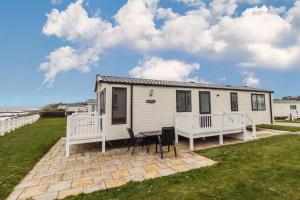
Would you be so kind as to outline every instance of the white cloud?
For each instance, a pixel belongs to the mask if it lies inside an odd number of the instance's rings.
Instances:
[[[63,71],[89,69],[99,60],[104,50],[115,47],[120,46],[126,47],[144,55],[148,53],[172,50],[184,52],[196,56],[234,56],[241,67],[261,67],[273,69],[284,69],[294,67],[296,63],[300,62],[300,4],[298,0],[293,7],[288,10],[281,8],[261,6],[246,9],[240,16],[235,13],[240,3],[262,3],[258,0],[253,1],[245,0],[214,0],[209,3],[199,0],[176,0],[190,6],[186,13],[176,13],[170,8],[160,8],[157,0],[128,0],[113,17],[114,23],[106,21],[98,15],[90,16],[83,6],[83,0],[78,0],[74,3],[71,3],[65,10],[61,11],[54,9],[47,15],[48,18],[43,28],[43,33],[48,36],[55,36],[71,42],[74,55],[69,53],[75,58],[72,66],[59,68],[55,63],[62,62],[66,58],[57,56],[67,53],[59,49],[52,52],[41,66],[46,72],[44,83],[52,83],[56,75]],[[160,20],[159,27],[156,20]]]
[[[222,82],[227,80],[226,76],[223,76],[217,79],[219,80],[217,81]]]
[[[45,35],[50,36],[55,36],[66,39],[73,42],[77,41],[82,40],[94,39],[95,37],[99,37],[98,33],[102,34],[111,28],[111,24],[105,22],[98,17],[89,17],[87,11],[82,7],[83,0],[78,0],[78,1],[69,5],[65,11],[58,11],[57,9],[53,9],[50,14],[47,14],[47,21],[43,27],[42,31]]]
[[[232,16],[235,12],[236,8],[238,7],[237,4],[236,0],[213,0],[209,5],[211,9],[212,16],[219,19],[223,17],[224,16]]]
[[[256,76],[255,78],[255,74],[252,72],[245,71],[241,74],[244,76],[243,84],[246,86],[251,87],[259,87],[260,83],[260,81]]]
[[[133,67],[129,72],[129,75],[136,78],[157,79],[161,80],[184,81],[189,81],[194,80],[195,82],[196,78],[194,77],[190,77],[191,73],[200,68],[200,65],[196,63],[185,63],[181,61],[177,60],[165,60],[161,58],[155,57],[148,57],[139,62],[138,66]]]
[[[239,45],[251,44],[256,43],[272,43],[284,39],[283,36],[289,32],[290,28],[289,23],[278,15],[271,13],[267,7],[264,6],[259,8],[258,7],[250,8],[244,11],[241,16],[237,18],[225,17],[220,21],[218,25],[213,28],[215,33],[216,37],[221,38],[232,45],[236,43]]]
[[[77,70],[84,73],[89,71],[91,65],[98,61],[99,59],[98,54],[97,49],[89,49],[83,52],[78,52],[69,46],[65,46],[58,49],[56,49],[48,55],[45,62],[40,65],[40,69],[44,71],[45,71],[45,77],[43,83],[45,85],[48,87],[52,86],[55,80],[55,78],[58,73],[65,72],[71,70]]]
[[[203,0],[175,0],[178,2],[185,4],[189,6],[203,6],[204,4]]]
[[[63,0],[51,0],[51,3],[54,4],[58,4],[62,3]]]

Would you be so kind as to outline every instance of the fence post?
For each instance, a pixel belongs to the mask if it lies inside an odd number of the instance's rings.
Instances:
[[[0,121],[0,136],[4,136],[4,132],[3,121]]]

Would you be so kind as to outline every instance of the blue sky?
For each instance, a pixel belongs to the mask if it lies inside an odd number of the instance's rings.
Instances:
[[[88,0],[81,2],[67,0],[21,1],[2,1],[0,16],[0,106],[40,106],[56,102],[71,102],[94,98],[94,86],[96,74],[100,74],[149,78],[163,78],[173,80],[192,80],[224,84],[242,85],[247,84],[258,87],[275,90],[275,97],[291,95],[299,95],[300,84],[298,80],[300,73],[299,69],[300,61],[298,52],[300,29],[295,21],[300,3],[291,0],[279,1],[261,1],[249,4],[247,0],[216,0],[212,1],[182,0],[141,0],[142,4],[122,1]],[[252,26],[258,22],[250,20],[270,21],[270,27],[260,26]],[[248,23],[254,34],[241,29]],[[46,57],[62,47],[68,47],[61,51],[56,51],[55,57]],[[149,12],[145,18],[144,13],[134,12],[142,8]],[[205,21],[199,27],[204,29],[199,32],[198,24],[192,26],[188,23],[199,23]],[[134,19],[131,24],[125,21],[129,15]],[[232,6],[232,10],[224,10],[223,5]],[[248,9],[248,14],[241,20],[239,19]],[[46,63],[44,69],[39,68],[42,63]],[[118,21],[115,16],[121,9]],[[190,22],[185,18],[179,18],[189,15]],[[88,31],[82,30],[81,27],[87,27]],[[233,31],[241,31],[236,36]],[[70,4],[76,8],[70,10]],[[48,81],[44,78],[48,72]],[[57,9],[56,15],[52,9]],[[73,22],[81,18],[80,22]],[[93,52],[88,55],[89,49]],[[267,31],[271,33],[264,36]],[[190,14],[192,10],[195,14]],[[191,35],[196,38],[191,39]],[[66,60],[67,55],[70,59]]]

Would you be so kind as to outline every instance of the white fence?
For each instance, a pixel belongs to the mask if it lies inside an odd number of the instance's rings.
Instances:
[[[296,119],[300,118],[300,109],[291,109],[290,112],[290,120],[293,121]]]
[[[193,149],[193,139],[198,138],[203,138],[211,136],[219,136],[220,144],[223,144],[223,135],[228,134],[243,133],[243,139],[248,141],[248,137],[246,135],[246,114],[243,112],[236,112],[232,113],[228,113],[208,114],[202,114],[180,113],[175,113],[176,142],[178,142],[178,135],[189,138],[190,140],[190,148]],[[253,130],[255,135],[255,125],[253,121]]]
[[[67,117],[67,127],[66,150],[66,156],[68,157],[70,153],[70,145],[97,142],[102,142],[102,153],[106,152],[105,151],[105,134],[106,122],[105,117],[104,115],[100,116],[99,117],[98,113],[92,112],[94,113],[76,113],[71,115]]]
[[[10,132],[16,129],[26,125],[29,124],[31,124],[37,121],[40,117],[40,115],[36,114],[37,115],[25,116],[14,118],[9,119],[1,121],[0,122],[0,136],[4,136],[5,134]]]

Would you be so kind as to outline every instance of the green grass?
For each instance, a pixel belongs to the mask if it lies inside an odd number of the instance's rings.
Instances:
[[[272,129],[286,131],[295,132],[300,131],[300,127],[287,126],[277,125],[264,124],[260,125],[257,125],[258,128]]]
[[[300,119],[295,119],[294,121],[288,120],[275,120],[275,122],[279,122],[290,123],[300,123]]]
[[[7,197],[12,190],[21,180],[33,167],[38,161],[51,147],[61,137],[65,134],[65,125],[66,123],[64,118],[55,118],[53,119],[44,119],[40,120],[33,124],[25,126],[12,132],[7,134],[3,137],[0,137],[0,199]]]
[[[270,200],[300,199],[300,136],[294,135],[285,135],[283,136],[277,136],[246,143],[209,149],[198,152],[199,154],[210,158],[217,161],[217,164],[209,167],[197,169],[165,177],[153,179],[142,182],[131,182],[122,187],[96,192],[89,194],[83,194],[73,197],[68,197],[67,200],[72,200],[125,199],[137,200],[140,199],[162,200],[171,199],[210,199],[251,200],[255,199]]]

